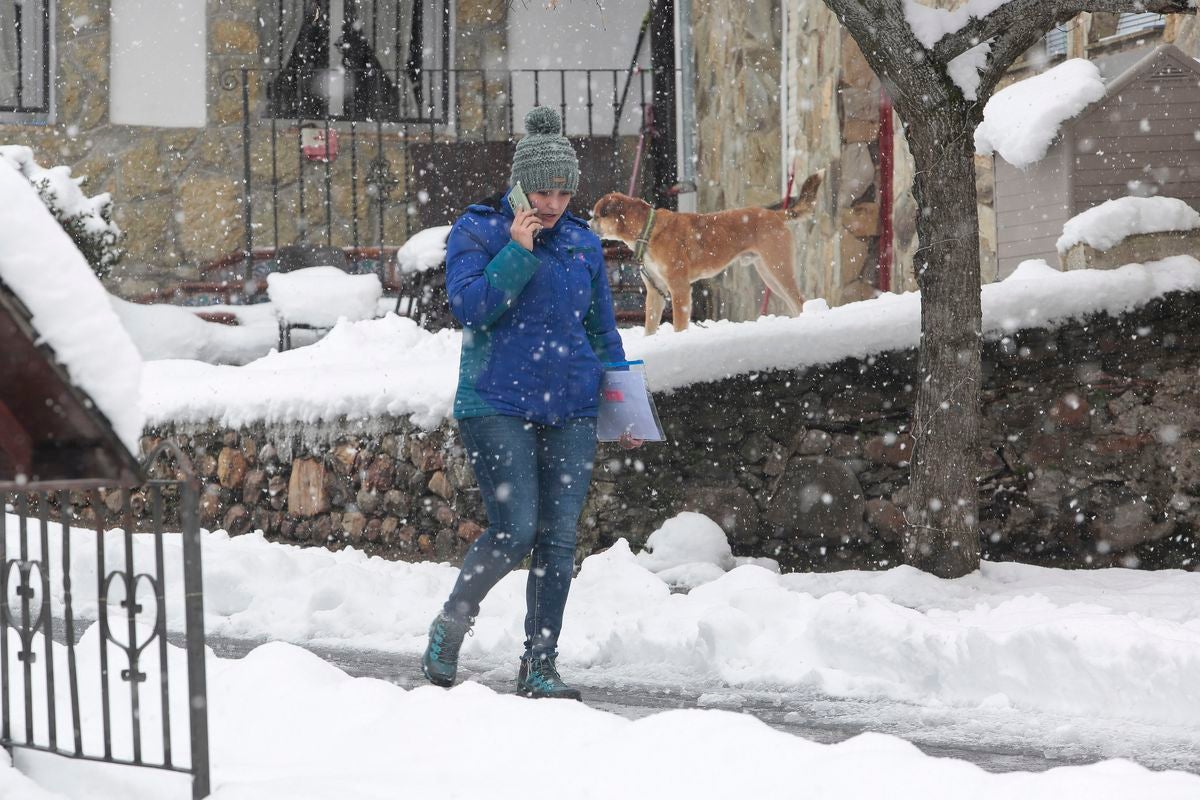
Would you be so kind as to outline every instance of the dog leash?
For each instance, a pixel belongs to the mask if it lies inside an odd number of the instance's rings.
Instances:
[[[668,295],[658,284],[654,277],[645,266],[644,261],[645,253],[654,227],[656,210],[652,206],[646,223],[640,235],[635,241],[633,253],[643,279],[657,291],[665,302],[669,301]]]

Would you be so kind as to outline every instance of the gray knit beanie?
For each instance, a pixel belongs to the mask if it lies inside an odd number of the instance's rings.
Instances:
[[[562,126],[559,114],[550,107],[538,106],[528,112],[524,119],[526,134],[517,144],[511,170],[511,184],[519,181],[526,192],[547,191],[556,189],[575,193],[578,187],[579,177],[578,161],[574,150],[568,139],[561,134]]]

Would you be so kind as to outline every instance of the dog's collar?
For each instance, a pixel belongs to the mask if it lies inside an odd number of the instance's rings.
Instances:
[[[639,264],[643,262],[645,253],[650,239],[655,221],[655,209],[651,207],[646,223],[640,236],[635,241],[634,252],[634,258]]]

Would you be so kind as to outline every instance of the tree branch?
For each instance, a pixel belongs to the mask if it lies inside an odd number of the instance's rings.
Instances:
[[[1082,12],[1114,12],[1197,13],[1187,0],[1011,0],[984,17],[972,18],[962,29],[947,35],[937,42],[931,52],[935,61],[944,64],[981,42],[1001,36],[1015,25],[1035,19],[1050,20],[1043,30],[1070,19]]]
[[[905,108],[906,104],[920,103],[925,106],[940,106],[950,100],[944,70],[931,62],[927,52],[915,36],[904,15],[901,0],[823,0],[855,40],[867,61],[895,103],[903,118],[917,107]]]

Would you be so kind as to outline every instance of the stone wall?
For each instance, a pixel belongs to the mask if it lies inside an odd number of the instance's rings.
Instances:
[[[1200,294],[1173,294],[1123,318],[1100,317],[1054,330],[1025,330],[985,345],[980,493],[982,541],[988,557],[1064,566],[1106,565],[1197,568],[1200,516],[1200,408],[1193,391],[1200,359]],[[789,569],[881,568],[898,563],[913,433],[907,426],[915,387],[915,351],[901,351],[804,370],[742,375],[657,397],[669,441],[629,452],[603,445],[580,529],[581,557],[624,536],[638,546],[665,520],[684,509],[705,512],[725,528],[739,554],[775,556]],[[427,433],[393,418],[367,424],[338,422],[306,427],[256,426],[240,430],[164,429],[153,433],[177,437],[191,454],[204,483],[201,511],[204,525],[240,532],[259,527],[274,539],[337,548],[350,544],[372,553],[398,559],[458,559],[485,525],[480,498],[452,425]]]
[[[755,205],[769,205],[780,202],[780,1],[776,0],[748,3],[737,0],[719,0],[715,2],[694,4],[694,34],[697,63],[695,95],[696,105],[697,211],[704,212]],[[762,282],[750,264],[737,264],[711,282],[712,314],[718,318],[740,320],[756,318],[762,290]]]
[[[56,109],[52,125],[0,125],[0,143],[29,145],[42,166],[66,164],[76,176],[86,176],[86,193],[111,192],[116,220],[125,232],[127,255],[107,281],[110,290],[126,297],[139,296],[199,277],[199,267],[241,249],[244,243],[242,97],[237,69],[261,67],[255,0],[207,0],[207,124],[202,128],[164,128],[113,124],[108,120],[110,13],[109,0],[56,0]],[[307,229],[310,241],[325,240],[324,164],[297,159],[295,122],[277,125],[278,145],[272,158],[270,121],[263,112],[265,94],[261,79],[250,73],[250,98],[253,116],[251,160],[256,246],[275,243],[271,211],[277,201],[280,244],[294,243]],[[332,244],[350,246],[356,222],[361,244],[374,244],[379,215],[378,203],[369,197],[364,179],[368,162],[382,150],[399,185],[382,209],[390,245],[405,239],[408,198],[404,197],[410,171],[398,126],[387,126],[378,140],[371,125],[359,125],[358,187],[350,180],[351,158],[344,151],[331,168]],[[457,66],[469,68],[493,62],[504,46],[504,13],[487,0],[460,0],[456,4]],[[307,194],[306,214],[299,215],[299,174],[303,168]],[[498,103],[491,131],[507,130],[507,119]],[[340,124],[342,137],[348,136],[348,125]]]

